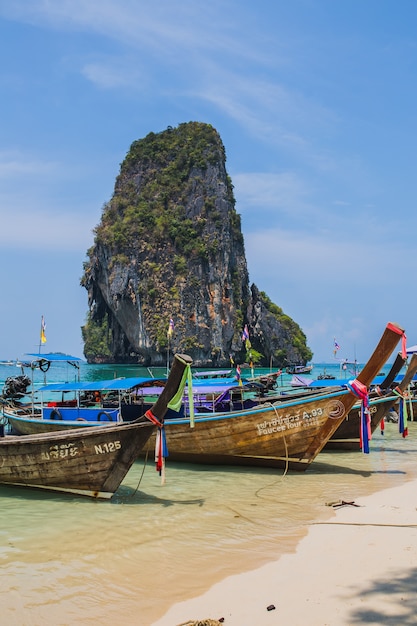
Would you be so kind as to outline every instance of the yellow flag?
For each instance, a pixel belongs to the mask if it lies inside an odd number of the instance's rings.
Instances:
[[[44,318],[44,316],[42,316],[41,321],[41,325],[40,340],[42,344],[46,343],[46,333],[45,335],[46,330],[46,326]]]

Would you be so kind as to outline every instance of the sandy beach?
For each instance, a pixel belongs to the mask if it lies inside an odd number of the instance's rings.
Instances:
[[[303,626],[350,626],[355,624],[394,625],[417,624],[417,480],[406,482],[400,476],[398,486],[367,496],[358,498],[354,503],[332,508],[333,514],[329,520],[311,525],[306,536],[299,543],[295,552],[287,555],[256,570],[229,577],[216,584],[201,596],[174,605],[152,626],[177,626],[181,624],[201,624],[207,626],[219,623],[228,626],[268,626],[272,625]]]

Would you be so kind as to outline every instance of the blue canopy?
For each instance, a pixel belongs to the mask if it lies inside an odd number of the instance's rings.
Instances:
[[[94,381],[54,383],[50,383],[39,387],[38,391],[43,392],[64,392],[87,391],[98,391],[102,392],[111,391],[128,391],[136,388],[146,390],[150,394],[161,393],[167,381],[164,377],[159,379],[147,377],[130,377],[126,378],[122,378]],[[194,393],[209,394],[213,394],[220,393],[226,390],[240,388],[251,390],[259,387],[254,383],[244,383],[241,387],[235,380],[230,383],[228,379],[219,379],[216,381],[197,381],[193,380],[192,385]]]
[[[309,383],[308,387],[324,387],[343,386],[347,386],[348,382],[355,379],[352,376],[351,378],[341,379],[330,379],[314,380],[310,383]],[[373,379],[372,384],[377,386],[382,384],[386,377],[379,375]],[[394,382],[398,384],[403,380],[405,374],[399,374],[395,377]],[[417,374],[413,377],[413,381],[417,380]]]
[[[128,378],[122,378],[106,380],[81,382],[52,383],[42,386],[37,390],[42,392],[47,391],[65,392],[74,391],[127,391],[139,386],[143,387],[148,386],[157,387],[162,386],[166,383],[166,379],[159,380],[147,377],[130,377]]]
[[[82,361],[82,359],[78,357],[73,356],[62,353],[25,353],[29,356],[53,362],[59,362],[66,361],[64,362],[73,361]]]

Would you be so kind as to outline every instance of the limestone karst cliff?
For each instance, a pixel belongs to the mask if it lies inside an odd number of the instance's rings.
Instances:
[[[251,359],[261,365],[283,366],[288,362],[306,362],[312,356],[301,328],[254,285],[250,286],[239,213],[236,213],[232,182],[227,173],[224,147],[216,130],[208,124],[189,122],[156,134],[152,133],[133,143],[121,166],[112,198],[104,207],[101,219],[95,230],[94,244],[89,250],[81,283],[88,291],[88,316],[83,328],[84,354],[89,362],[134,362],[149,366],[166,364],[167,352],[187,352],[198,366],[224,366],[230,364],[230,354],[238,364]],[[242,341],[242,330],[247,324],[251,345]],[[170,319],[175,324],[171,335],[168,331]]]

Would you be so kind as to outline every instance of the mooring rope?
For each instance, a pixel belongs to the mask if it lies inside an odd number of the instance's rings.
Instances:
[[[148,439],[146,451],[142,471],[137,485],[134,491],[128,497],[130,498],[135,496],[139,488],[143,478],[147,463],[148,456],[149,452],[149,441]]]

